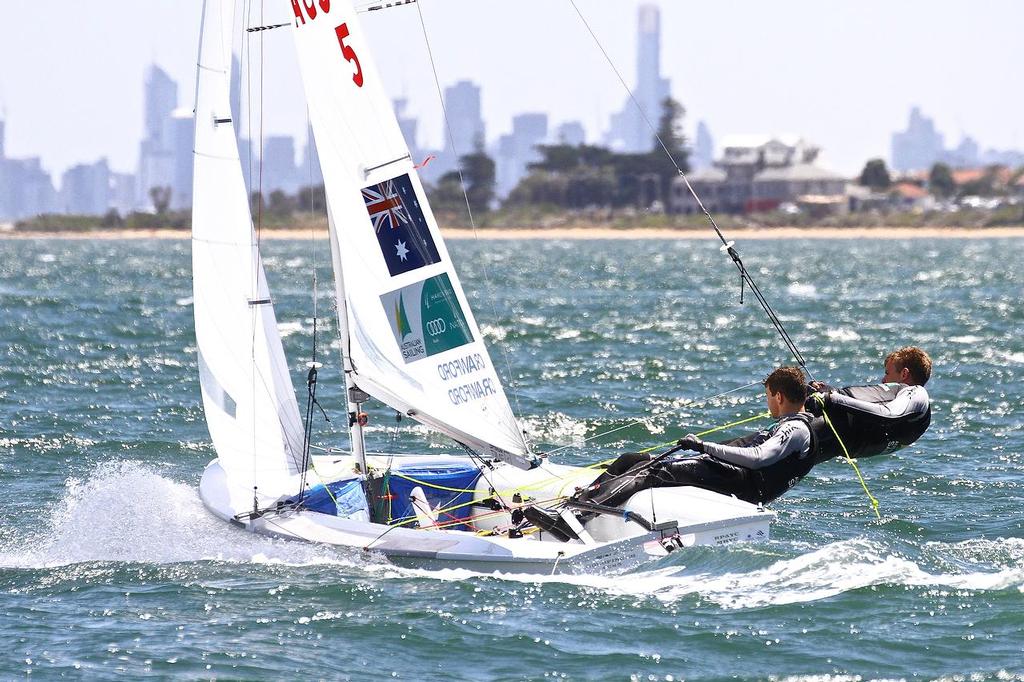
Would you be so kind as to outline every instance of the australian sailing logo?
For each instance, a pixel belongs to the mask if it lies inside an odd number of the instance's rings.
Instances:
[[[473,338],[447,272],[439,275],[384,294],[380,298],[404,361],[407,363],[471,343]]]
[[[433,240],[425,217],[408,174],[361,189],[362,196],[390,274],[394,276],[440,261],[439,253]]]
[[[394,303],[391,320],[393,330],[400,347],[403,359],[407,362],[427,355],[422,334],[414,335],[405,308],[404,298],[401,290],[398,290],[398,299]]]

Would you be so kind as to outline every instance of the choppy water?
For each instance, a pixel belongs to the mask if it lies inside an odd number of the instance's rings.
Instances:
[[[1024,240],[744,242],[740,247],[748,266],[795,338],[817,378],[850,383],[880,378],[883,353],[911,341],[927,348],[935,359],[933,427],[915,448],[862,464],[884,516],[877,522],[846,464],[827,462],[774,506],[781,517],[768,544],[679,552],[647,571],[621,576],[543,578],[420,572],[395,568],[372,556],[261,538],[228,527],[206,514],[195,493],[201,467],[213,457],[198,400],[187,242],[99,241],[0,241],[0,600],[0,677],[59,677],[515,679],[1020,679],[1024,675],[1023,340]],[[451,244],[497,364],[508,371],[513,402],[535,441],[570,463],[588,462],[760,411],[760,387],[745,388],[709,405],[685,403],[744,385],[789,359],[751,298],[740,308],[737,273],[711,241],[482,241]],[[273,242],[264,245],[285,343],[298,377],[309,352],[312,326],[309,243]],[[373,448],[444,449],[444,442],[378,409],[370,439]],[[341,416],[332,320],[325,323],[321,396],[329,412]],[[345,445],[337,421],[318,425],[323,444]],[[322,269],[319,313],[330,317],[329,275]]]

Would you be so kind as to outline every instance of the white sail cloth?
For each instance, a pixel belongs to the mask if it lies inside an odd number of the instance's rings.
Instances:
[[[323,173],[329,210],[343,349],[350,381],[377,399],[479,452],[527,468],[534,462],[486,348],[434,218],[350,0],[310,0],[293,3],[295,36],[311,122]]]
[[[210,434],[221,464],[231,485],[232,507],[240,511],[267,504],[285,495],[299,492],[289,479],[301,469],[303,429],[253,228],[236,141],[229,100],[234,0],[205,0],[196,89],[192,246],[195,326],[203,403]]]

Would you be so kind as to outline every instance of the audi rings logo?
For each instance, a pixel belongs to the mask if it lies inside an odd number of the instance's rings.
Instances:
[[[431,336],[437,336],[444,333],[446,330],[446,324],[444,320],[439,318],[439,319],[430,320],[426,324],[427,333]]]

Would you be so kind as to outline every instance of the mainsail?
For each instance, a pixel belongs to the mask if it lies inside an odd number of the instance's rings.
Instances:
[[[528,469],[534,462],[509,404],[444,243],[391,106],[380,80],[351,0],[292,1],[296,42],[312,127],[325,183],[346,367],[351,382],[379,400],[477,451]]]
[[[288,479],[300,470],[302,462],[303,429],[255,236],[236,141],[229,99],[234,0],[205,0],[196,89],[192,244],[195,326],[203,401],[208,427],[221,464],[230,483],[233,509],[247,509],[254,503],[261,507],[297,490]]]

